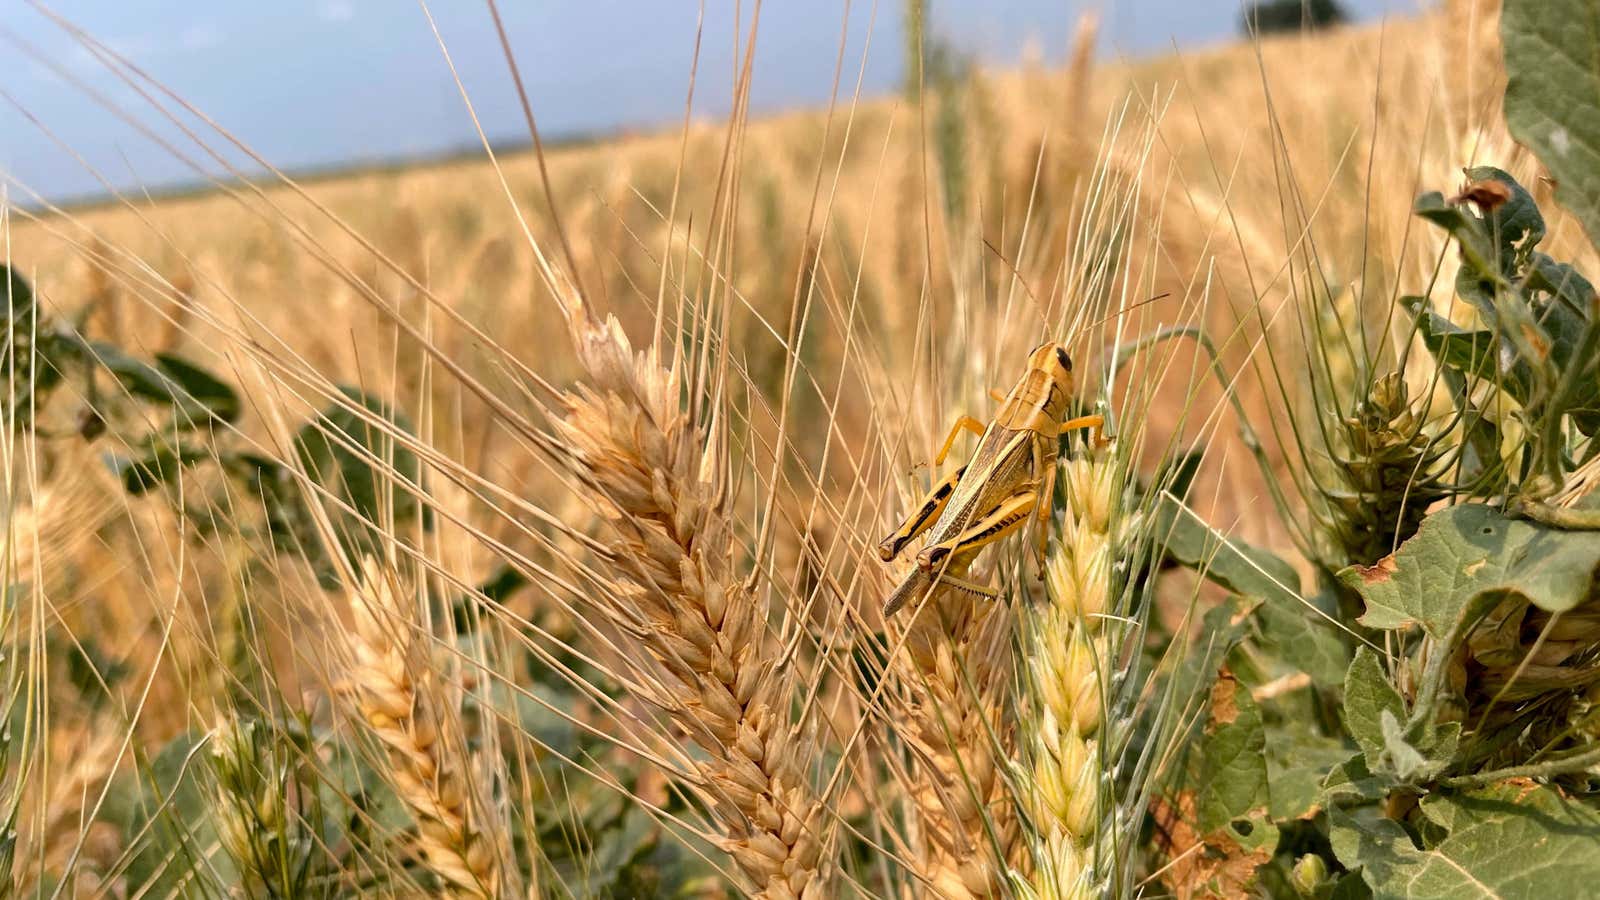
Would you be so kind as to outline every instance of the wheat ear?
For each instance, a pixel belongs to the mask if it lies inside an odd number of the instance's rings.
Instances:
[[[636,355],[614,317],[599,324],[580,306],[572,319],[575,345],[587,379],[568,394],[560,432],[571,442],[582,478],[597,492],[616,535],[612,573],[600,599],[602,612],[642,639],[643,663],[659,680],[660,691],[646,699],[660,707],[707,755],[698,762],[701,792],[720,823],[724,845],[761,898],[828,897],[819,865],[823,859],[822,807],[803,775],[803,745],[791,722],[791,682],[774,668],[780,653],[769,635],[764,608],[733,572],[734,541],[722,443],[714,426],[683,410],[678,374],[661,366],[654,350]]]
[[[1044,900],[1086,900],[1095,895],[1095,840],[1100,816],[1101,760],[1096,738],[1103,719],[1102,682],[1108,647],[1099,630],[1112,596],[1112,575],[1116,541],[1113,533],[1114,467],[1109,459],[1082,457],[1062,463],[1067,500],[1062,532],[1046,559],[1049,602],[1032,615],[1027,666],[1037,708],[1031,751],[1030,815],[1035,843],[1032,894]]]
[[[1002,769],[1010,741],[1010,722],[1004,714],[1004,695],[1010,661],[1009,620],[1003,605],[939,587],[924,601],[917,601],[917,614],[904,631],[904,652],[896,655],[892,670],[903,688],[904,704],[897,727],[912,752],[915,764],[909,791],[914,803],[920,840],[919,874],[936,896],[954,899],[1000,896],[1017,830],[1014,803]]]
[[[417,824],[417,855],[455,897],[494,898],[501,895],[495,843],[465,776],[467,767],[453,738],[459,738],[458,710],[446,701],[435,671],[427,663],[425,645],[419,641],[415,606],[402,602],[389,576],[368,558],[359,587],[349,598],[354,627],[348,635],[352,664],[347,680],[361,724],[386,748],[389,780]]]

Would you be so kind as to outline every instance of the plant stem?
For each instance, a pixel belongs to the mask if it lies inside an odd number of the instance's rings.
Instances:
[[[1530,778],[1547,777],[1580,771],[1600,763],[1600,746],[1573,755],[1545,762],[1511,767],[1475,774],[1458,776],[1442,779],[1441,784],[1452,787],[1468,787],[1481,786],[1512,778]]]

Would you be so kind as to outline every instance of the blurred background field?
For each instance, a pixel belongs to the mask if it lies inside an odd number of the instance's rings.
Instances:
[[[1379,299],[1426,276],[1433,257],[1417,250],[1407,199],[1422,185],[1449,184],[1501,136],[1483,125],[1496,113],[1494,68],[1468,63],[1495,57],[1493,10],[1459,4],[1435,14],[1118,63],[1096,56],[1098,19],[1083,20],[1065,66],[1000,69],[950,62],[928,76],[924,108],[909,95],[851,97],[860,59],[843,58],[835,108],[760,117],[740,126],[744,150],[734,171],[684,163],[721,157],[728,126],[696,118],[687,130],[553,147],[547,155],[555,205],[569,234],[581,284],[636,330],[653,316],[662,259],[688,254],[673,281],[704,290],[708,227],[731,248],[717,267],[739,297],[733,327],[764,388],[781,376],[779,339],[801,264],[816,258],[822,301],[841,311],[853,300],[890,367],[910,363],[919,316],[940,322],[958,289],[993,309],[1016,274],[1035,297],[1059,283],[1078,211],[1104,151],[1110,171],[1144,179],[1140,201],[1159,229],[1148,285],[1171,313],[1207,292],[1207,323],[1239,352],[1254,339],[1239,331],[1243,311],[1259,303],[1270,319],[1291,294],[1313,289]],[[428,312],[417,288],[375,264],[374,249],[525,362],[560,372],[560,343],[548,341],[549,305],[522,244],[524,223],[549,247],[555,235],[533,156],[518,151],[435,164],[313,178],[294,190],[265,183],[196,196],[72,207],[62,216],[14,218],[12,255],[62,310],[89,309],[89,331],[153,351],[211,347],[205,321],[235,322],[243,306],[255,328],[293,346],[295,354],[339,382],[358,379],[363,361],[395,355],[393,332],[360,293],[368,291],[422,327]],[[458,395],[427,397],[445,440],[483,449],[482,416]],[[1160,122],[1150,154],[1104,144],[1110,129],[1148,119]],[[394,378],[402,407],[417,408],[421,377],[417,356],[400,351]],[[436,316],[427,325],[452,355],[473,366],[469,334]],[[827,359],[842,335],[820,326],[810,350]],[[1308,289],[1300,259],[1315,253],[1322,285]],[[358,240],[312,209],[313,201],[361,236]],[[1291,334],[1291,315],[1274,317]]]

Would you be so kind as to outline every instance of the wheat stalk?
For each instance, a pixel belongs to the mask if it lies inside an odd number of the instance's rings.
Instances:
[[[353,626],[347,636],[352,662],[347,685],[362,724],[387,750],[387,774],[396,792],[417,823],[417,853],[427,868],[440,878],[454,897],[493,898],[501,895],[496,853],[498,843],[466,777],[467,767],[453,739],[459,736],[459,710],[447,702],[418,640],[414,609],[402,603],[389,574],[368,558],[364,566],[360,586],[349,595]]]
[[[662,367],[654,350],[636,354],[615,318],[598,324],[580,304],[572,310],[573,339],[587,379],[565,395],[565,415],[558,426],[573,448],[577,473],[594,489],[616,535],[612,558],[615,567],[601,599],[603,614],[639,637],[659,689],[646,699],[662,709],[707,755],[697,762],[700,791],[720,823],[722,843],[761,898],[820,897],[829,895],[824,868],[823,807],[803,776],[804,745],[791,718],[791,681],[775,668],[780,649],[769,636],[764,608],[734,571],[732,517],[721,436],[681,406],[679,373]]]

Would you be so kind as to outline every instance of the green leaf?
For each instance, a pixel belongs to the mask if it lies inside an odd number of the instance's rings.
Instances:
[[[1493,331],[1462,329],[1449,320],[1431,311],[1425,298],[1418,296],[1401,297],[1400,303],[1415,319],[1418,334],[1432,355],[1443,364],[1473,377],[1501,384],[1520,401],[1527,397],[1527,385],[1510,373],[1503,375],[1498,370],[1498,341]]]
[[[206,370],[180,356],[159,352],[155,357],[160,371],[168,377],[177,390],[174,396],[187,414],[198,420],[210,415],[225,422],[235,422],[241,411],[241,402],[236,390],[231,386]]]
[[[1557,376],[1550,357],[1551,343],[1516,283],[1520,267],[1544,233],[1543,220],[1531,198],[1508,174],[1489,166],[1468,170],[1469,177],[1498,182],[1509,189],[1509,198],[1487,212],[1487,218],[1476,217],[1460,201],[1448,201],[1435,191],[1419,197],[1413,212],[1447,230],[1456,240],[1463,263],[1456,274],[1455,293],[1475,306],[1494,328],[1498,337],[1517,350],[1517,364],[1526,367],[1526,374],[1538,395],[1543,396]]]
[[[1519,142],[1531,147],[1556,181],[1556,197],[1582,223],[1592,241],[1600,239],[1600,120],[1593,112],[1600,107],[1600,42],[1596,35],[1596,10],[1592,0],[1503,0],[1501,16],[1501,33],[1507,77],[1504,107],[1508,129]]]
[[[1421,780],[1429,774],[1429,762],[1426,756],[1406,739],[1405,730],[1396,714],[1387,708],[1380,711],[1380,727],[1383,743],[1382,759],[1385,767],[1403,781]]]
[[[99,341],[88,341],[78,338],[80,352],[107,371],[134,397],[170,405],[175,404],[181,395],[181,388],[178,384],[156,367],[131,356],[115,345]]]
[[[1387,746],[1382,723],[1385,713],[1404,722],[1406,711],[1404,700],[1390,682],[1375,653],[1363,645],[1358,649],[1345,681],[1343,711],[1346,728],[1362,750],[1369,771],[1379,771],[1378,761]]]
[[[1225,537],[1171,497],[1165,495],[1156,510],[1153,532],[1161,540],[1168,557],[1228,589],[1276,608],[1282,615],[1275,623],[1291,616],[1327,622],[1299,592],[1300,576],[1291,564],[1268,550]]]
[[[1464,174],[1470,182],[1496,181],[1510,190],[1510,198],[1487,211],[1484,220],[1497,247],[1503,266],[1522,258],[1543,240],[1546,232],[1544,218],[1530,194],[1509,174],[1493,166],[1479,166],[1466,169]]]
[[[1444,639],[1459,622],[1478,615],[1509,594],[1515,594],[1550,612],[1566,612],[1588,598],[1600,567],[1600,543],[1591,534],[1548,528],[1529,521],[1509,519],[1489,505],[1461,504],[1428,516],[1417,533],[1394,553],[1370,567],[1354,566],[1339,573],[1340,579],[1360,593],[1368,608],[1359,621],[1371,628],[1396,629],[1419,623],[1433,638]]]
[[[1283,664],[1305,673],[1320,687],[1336,687],[1342,683],[1348,670],[1351,654],[1331,620],[1302,604],[1297,610],[1273,604],[1264,604],[1256,611],[1260,632],[1258,644]],[[1316,609],[1323,609],[1322,605],[1313,603]]]
[[[1387,772],[1372,772],[1367,766],[1364,752],[1350,757],[1342,763],[1333,767],[1323,780],[1317,802],[1318,806],[1324,808],[1344,802],[1364,802],[1379,799],[1399,784]]]
[[[30,327],[35,299],[33,291],[26,279],[16,273],[14,269],[8,265],[0,264],[0,317],[17,324],[12,327]]]
[[[1279,822],[1309,817],[1321,807],[1324,783],[1330,772],[1342,764],[1350,755],[1345,742],[1339,739],[1316,734],[1305,720],[1296,718],[1267,728],[1265,749],[1272,819]]]
[[[1197,813],[1202,833],[1209,833],[1226,827],[1243,846],[1255,847],[1275,840],[1274,829],[1255,823],[1241,829],[1239,822],[1264,819],[1270,807],[1263,721],[1249,688],[1230,675],[1224,674],[1218,678],[1212,689],[1198,774],[1195,780]]]
[[[145,437],[140,455],[130,458],[113,458],[113,464],[129,494],[137,496],[176,479],[183,470],[208,457],[209,451],[169,440],[157,433],[151,433]]]
[[[108,794],[103,819],[123,828],[127,883],[149,896],[186,896],[203,886],[214,888],[237,880],[237,874],[225,854],[209,854],[217,842],[212,795],[202,774],[209,768],[202,734],[190,732],[172,739],[154,758],[119,777]]]
[[[1600,875],[1600,854],[1595,853],[1600,814],[1587,805],[1563,798],[1552,789],[1524,783],[1504,783],[1472,794],[1436,794],[1422,800],[1421,813],[1445,834],[1438,842],[1419,847],[1400,824],[1367,811],[1330,810],[1330,838],[1337,857],[1348,868],[1358,867],[1376,897],[1451,900],[1518,898],[1564,900],[1591,897]]]
[[[329,507],[338,520],[340,538],[355,543],[358,548],[368,545],[390,521],[399,524],[414,520],[422,506],[414,492],[421,487],[421,464],[415,453],[401,441],[414,434],[409,419],[383,401],[347,386],[339,388],[347,402],[333,404],[300,429],[295,439],[297,457],[306,474],[339,501],[339,508]],[[360,520],[352,520],[342,507],[351,509]]]
[[[492,576],[477,587],[477,591],[487,599],[494,602],[503,602],[518,590],[532,583],[520,568],[515,567],[508,563],[502,563],[497,567]]]
[[[1463,261],[1462,270],[1458,277],[1458,291],[1462,287],[1460,278],[1486,279],[1493,283],[1504,283],[1496,252],[1483,221],[1460,206],[1449,202],[1436,190],[1419,196],[1412,210],[1416,215],[1443,228],[1456,239]],[[1487,302],[1481,291],[1463,292],[1465,298],[1482,308],[1486,306],[1491,313],[1493,304]]]

